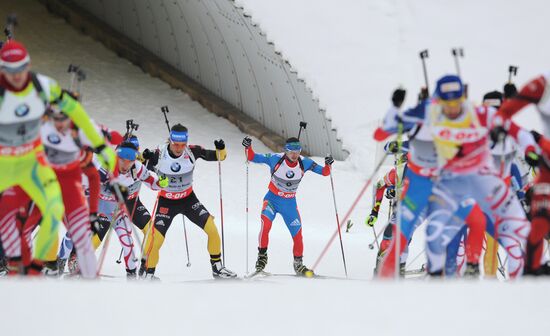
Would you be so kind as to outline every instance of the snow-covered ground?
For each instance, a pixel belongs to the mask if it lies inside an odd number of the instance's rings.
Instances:
[[[343,234],[349,275],[353,280],[322,279],[314,280],[280,277],[250,281],[217,282],[211,281],[205,235],[187,220],[192,266],[187,269],[181,217],[174,221],[161,252],[157,274],[163,281],[159,283],[126,283],[122,266],[115,263],[119,250],[117,241],[112,239],[102,274],[110,276],[96,282],[7,280],[0,282],[0,307],[3,334],[61,334],[96,335],[100,333],[119,334],[252,334],[312,334],[323,335],[367,333],[400,334],[485,332],[507,334],[537,330],[534,322],[543,321],[547,311],[542,292],[548,289],[548,283],[426,283],[413,280],[396,284],[370,282],[376,251],[367,249],[374,235],[362,222],[370,210],[370,201],[367,196],[352,215],[355,225],[350,234]],[[470,11],[473,2],[448,2],[425,1],[429,14],[416,2],[355,1],[341,2],[277,1],[287,12],[272,7],[272,16],[260,13],[264,2],[246,1],[267,31],[327,105],[344,138],[354,152],[349,161],[334,163],[337,202],[342,219],[371,169],[374,145],[368,135],[382,112],[395,83],[403,83],[413,90],[421,83],[419,63],[415,56],[419,45],[430,48],[434,57],[432,73],[453,69],[443,40],[452,29],[441,16],[455,10],[472,15],[471,19],[458,21],[473,24],[483,18],[478,9],[488,12],[491,7],[485,3]],[[28,46],[35,69],[68,85],[67,67],[71,63],[81,65],[89,77],[83,85],[84,106],[97,121],[123,132],[126,118],[141,124],[138,133],[143,147],[152,147],[164,141],[167,132],[159,106],[169,105],[171,124],[181,122],[190,128],[190,142],[213,148],[213,139],[224,138],[228,149],[228,158],[223,164],[226,265],[241,275],[246,272],[246,246],[250,251],[249,269],[255,260],[261,203],[269,178],[268,167],[250,165],[250,235],[246,240],[245,187],[245,160],[241,144],[244,134],[226,120],[209,113],[182,93],[151,77],[90,38],[77,32],[60,19],[51,16],[34,0],[3,0],[0,4],[0,18],[16,10],[21,24],[15,35]],[[545,52],[530,53],[514,49],[510,60],[495,51],[504,49],[501,36],[492,46],[475,36],[456,32],[456,43],[467,48],[464,69],[476,95],[503,82],[508,62],[520,64],[520,78],[526,79],[540,70]],[[304,225],[305,263],[312,265],[336,227],[329,179],[313,174],[302,180],[298,200]],[[218,169],[216,163],[198,162],[194,189],[203,203],[216,216],[219,227]],[[291,239],[283,222],[277,218],[271,233],[268,270],[278,273],[291,273]],[[292,54],[293,42],[278,33],[270,20],[294,24],[287,19],[301,14],[301,28],[294,31],[295,38],[325,46],[331,53],[310,45],[304,46],[304,55]],[[316,271],[320,274],[343,277],[343,269],[338,244],[334,244]],[[490,11],[485,23],[500,34],[507,25],[498,20],[500,11]],[[434,24],[446,30],[437,36],[426,35],[427,45],[416,41],[429,28],[428,15]],[[421,232],[413,241],[410,254],[413,259],[423,249]],[[152,209],[155,195],[144,189],[141,196],[147,208]],[[482,81],[480,66],[484,64],[493,83]],[[349,34],[365,35],[365,45],[361,48]],[[310,57],[311,66],[298,59],[309,52],[324,57]],[[269,150],[256,139],[254,146],[257,152]],[[488,62],[491,49],[498,61]],[[422,257],[409,267],[419,267]],[[478,26],[472,26],[467,32],[477,31]],[[374,58],[370,48],[379,50]],[[299,34],[310,31],[307,39]],[[309,7],[308,16],[300,11]]]

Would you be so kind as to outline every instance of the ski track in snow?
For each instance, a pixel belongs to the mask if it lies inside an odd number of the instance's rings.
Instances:
[[[1,305],[0,314],[4,321],[2,335],[45,333],[91,335],[108,332],[114,334],[190,333],[195,335],[218,334],[226,328],[228,334],[255,335],[304,334],[327,335],[369,333],[394,334],[447,333],[453,335],[475,332],[506,334],[525,332],[534,327],[533,321],[542,321],[548,310],[539,292],[549,288],[547,283],[523,283],[511,285],[493,282],[475,283],[453,282],[443,284],[411,280],[397,284],[365,281],[372,278],[376,251],[367,249],[373,238],[372,231],[363,224],[371,205],[369,191],[351,216],[355,224],[350,233],[343,233],[349,277],[360,281],[282,277],[224,282],[211,280],[205,234],[187,220],[192,267],[186,268],[181,217],[174,221],[163,246],[157,272],[162,281],[154,284],[126,282],[124,268],[116,263],[120,247],[113,234],[102,273],[108,276],[99,281],[6,280],[0,282],[0,298],[9,305]],[[246,273],[245,252],[245,160],[241,144],[244,134],[226,120],[209,113],[186,95],[151,77],[89,37],[81,34],[60,19],[49,15],[44,7],[33,1],[8,0],[0,2],[0,18],[15,9],[21,22],[15,36],[28,45],[35,70],[55,78],[65,87],[70,82],[66,69],[70,63],[81,65],[89,77],[83,84],[84,106],[95,120],[123,132],[126,118],[141,124],[138,133],[142,147],[152,148],[164,141],[167,131],[159,106],[169,105],[171,125],[180,122],[190,128],[190,142],[213,148],[213,139],[224,138],[228,149],[228,159],[222,164],[223,176],[226,265],[241,276]],[[375,145],[369,139],[369,134],[384,110],[395,81],[386,74],[400,71],[410,88],[420,85],[418,64],[411,62],[420,44],[410,31],[427,14],[420,11],[420,5],[366,1],[358,6],[366,15],[367,28],[344,14],[348,1],[332,17],[331,23],[347,20],[351,31],[384,31],[389,35],[375,34],[369,38],[372,46],[386,47],[387,55],[353,55],[357,61],[365,59],[368,66],[378,66],[376,73],[367,67],[344,66],[338,53],[308,59],[311,68],[292,56],[291,61],[328,106],[344,140],[354,152],[348,161],[334,163],[334,177],[341,220],[372,169]],[[305,264],[312,265],[336,227],[329,179],[309,173],[300,186],[298,201],[304,226]],[[267,166],[250,164],[249,267],[251,272],[255,260],[261,203],[267,188],[269,173]],[[292,240],[281,218],[277,218],[271,231],[268,272],[287,273],[292,271]],[[194,189],[220,227],[217,164],[198,161]],[[344,276],[339,245],[336,241],[316,271],[322,275]],[[299,1],[289,14],[298,15],[307,6],[320,17],[334,2]],[[340,85],[347,82],[348,67],[370,74],[345,85],[347,91],[324,85],[329,79]],[[468,56],[464,66],[473,83],[474,55],[485,57],[481,52],[463,43]],[[424,238],[421,227],[410,246],[410,260],[422,251]],[[322,45],[340,38],[338,30],[322,37],[324,30],[312,23],[321,33],[310,37]],[[152,208],[156,196],[144,187],[140,195],[148,209]],[[278,46],[291,50],[292,46],[265,23]],[[523,81],[541,69],[533,66],[524,72],[518,60]],[[497,70],[491,68],[488,74],[495,79],[509,60],[504,59]],[[342,39],[338,51],[356,48],[351,41]],[[254,150],[266,153],[267,148],[255,139]],[[386,215],[382,212],[375,230],[382,230]],[[421,256],[410,269],[418,268],[425,260]],[[513,314],[513,322],[497,318]],[[454,6],[464,13],[467,4]],[[322,79],[314,66],[323,67]],[[28,323],[29,309],[32,313],[32,323]],[[330,57],[335,63],[322,64]],[[274,11],[272,21],[281,13]],[[252,13],[258,12],[261,1]],[[490,326],[486,321],[498,322]]]

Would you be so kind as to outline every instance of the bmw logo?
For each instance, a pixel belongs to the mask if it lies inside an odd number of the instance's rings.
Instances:
[[[59,144],[61,141],[60,137],[56,134],[51,134],[47,136],[48,141],[53,144]]]
[[[175,162],[171,164],[170,169],[174,172],[178,172],[181,168],[180,164],[176,162]]]
[[[15,115],[19,117],[23,117],[27,115],[29,113],[30,109],[28,105],[26,104],[21,104],[23,105],[19,105],[15,110]]]
[[[295,175],[296,174],[292,171],[287,171],[286,173],[286,177],[289,178],[293,178]]]

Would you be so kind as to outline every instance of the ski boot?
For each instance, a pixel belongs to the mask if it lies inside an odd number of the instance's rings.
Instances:
[[[69,273],[70,276],[74,276],[78,275],[80,271],[79,270],[77,256],[75,251],[73,248],[73,251],[71,251],[69,258],[67,262],[67,265]]]
[[[157,281],[161,279],[159,278],[154,275],[156,268],[147,268],[143,276],[140,276],[140,279],[144,280]]]
[[[65,267],[67,263],[67,259],[58,258],[57,260],[57,264],[59,275],[59,276],[63,275],[64,271],[65,271]]]
[[[7,266],[7,260],[5,257],[1,257],[3,258],[0,258],[0,278],[3,277],[7,276],[9,272],[9,270]]]
[[[145,259],[141,259],[140,267],[139,268],[138,275],[140,278],[144,276],[146,272],[146,261]]]
[[[258,256],[255,267],[256,268],[256,272],[260,272],[264,271],[266,264],[267,266],[268,258],[267,253],[267,249],[261,249],[259,248]]]
[[[236,278],[237,274],[228,269],[223,266],[221,261],[219,260],[215,261],[211,260],[212,272],[214,278],[217,279],[227,279]]]
[[[42,270],[42,274],[43,274],[48,277],[58,277],[59,273],[57,263],[57,261],[45,261]]]
[[[467,263],[466,269],[464,274],[464,278],[471,279],[479,279],[480,275],[479,264],[475,263]]]
[[[548,262],[546,263],[541,265],[538,270],[538,275],[545,276],[549,276],[550,274],[550,262]]]
[[[128,281],[129,280],[136,280],[137,278],[137,276],[136,269],[131,269],[133,270],[127,269],[126,268],[126,273]]]
[[[400,263],[399,272],[399,276],[402,278],[404,278],[406,273],[406,263]]]
[[[313,271],[307,268],[303,263],[303,258],[301,257],[294,257],[294,261],[293,264],[296,275],[301,276],[307,277],[309,278],[314,276],[314,275]]]

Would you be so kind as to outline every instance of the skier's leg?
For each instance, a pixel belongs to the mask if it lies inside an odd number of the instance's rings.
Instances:
[[[58,237],[58,226],[62,219],[64,208],[59,185],[55,174],[50,167],[35,160],[29,163],[30,167],[27,171],[22,172],[23,177],[20,180],[20,186],[35,203],[42,214],[42,218],[36,240],[34,251],[33,250],[34,259],[46,261],[55,261],[56,257]],[[53,255],[49,252],[53,250]],[[52,249],[53,244],[56,248]]]
[[[21,204],[24,208],[28,200],[28,198],[24,191],[18,187],[13,187],[6,190],[2,195],[0,211],[0,238],[2,241],[6,257],[12,259],[16,259],[21,260],[21,234],[22,228],[18,227],[16,217],[18,215]]]
[[[70,236],[69,232],[67,232],[63,238],[61,242],[61,245],[58,254],[58,259],[60,259],[65,260],[69,258],[70,252],[74,249],[74,245]]]
[[[277,212],[274,207],[271,200],[266,196],[263,201],[263,205],[261,215],[261,229],[259,235],[259,243],[258,248],[261,253],[267,251],[269,243],[269,234],[272,227],[272,224]]]
[[[464,225],[458,232],[448,245],[446,250],[445,273],[445,277],[452,277],[456,276],[458,265],[458,254],[461,242],[465,233],[467,229]]]
[[[208,237],[207,245],[207,249],[210,255],[211,262],[216,262],[221,260],[221,239],[214,221],[214,218],[199,200],[193,192],[189,196],[182,200],[183,204],[183,214],[199,227],[204,230]]]
[[[204,230],[208,237],[208,241],[207,248],[210,255],[210,259],[213,275],[216,278],[233,278],[237,276],[235,273],[226,268],[221,259],[222,253],[221,239],[214,221],[214,218],[197,198],[195,194],[192,193],[184,199],[183,211],[185,216],[189,218],[192,222]]]
[[[433,275],[442,275],[446,259],[446,249],[448,244],[457,234],[464,224],[462,220],[454,215],[459,206],[459,200],[464,196],[454,194],[453,191],[460,187],[468,188],[468,181],[463,177],[452,177],[448,179],[441,179],[438,184],[434,186],[433,193],[428,208],[428,215],[427,219],[428,223],[426,230],[426,237],[427,247],[426,252],[428,259],[428,272]]]
[[[138,259],[136,258],[133,239],[132,236],[132,228],[130,223],[126,214],[120,214],[115,221],[114,230],[117,235],[122,248],[126,269],[128,271],[134,273],[137,268],[137,263]]]
[[[81,172],[79,168],[72,171],[68,171],[58,174],[58,179],[60,183],[62,193],[66,211],[66,224],[68,232],[70,235],[75,248],[81,273],[84,278],[95,278],[97,270],[97,262],[91,240],[91,232],[89,214],[81,183]]]
[[[543,252],[543,246],[542,241],[549,231],[550,227],[550,171],[545,165],[541,165],[540,172],[536,179],[535,184],[532,188],[531,205],[531,209],[532,227],[528,237],[526,256],[526,272],[530,274],[536,274],[540,266],[541,257]]]
[[[498,260],[497,256],[498,248],[498,242],[494,238],[496,233],[494,224],[492,220],[484,213],[486,220],[487,224],[486,231],[486,245],[484,259],[484,278],[492,277],[492,278],[496,277],[496,273],[498,268]]]
[[[527,220],[524,212],[518,199],[510,189],[500,177],[494,174],[487,172],[482,174],[478,174],[473,178],[476,186],[476,200],[485,213],[490,214],[490,218],[494,221],[497,232],[497,237],[502,246],[506,249],[508,256],[508,269],[509,275],[513,278],[522,274],[524,263],[524,253],[522,248],[525,244],[530,228],[530,224]]]
[[[132,222],[145,236],[149,228],[149,224],[151,219],[151,216],[149,212],[137,196],[135,203],[134,204],[134,199],[126,203],[131,216],[133,211]],[[133,207],[128,207],[130,205]]]
[[[430,178],[415,173],[409,168],[404,175],[404,189],[402,192],[402,199],[399,203],[399,208],[395,211],[401,212],[400,225],[401,229],[400,246],[402,252],[410,240],[415,229],[418,225],[421,216],[428,203],[428,199],[431,194],[433,184]],[[395,243],[396,239],[393,239],[389,250],[382,262],[380,273],[380,277],[393,277],[395,274],[395,264],[397,247]]]
[[[466,239],[466,261],[471,264],[479,264],[483,244],[483,240],[486,228],[486,217],[479,206],[475,204],[468,215],[465,220],[467,226],[469,230]]]
[[[147,274],[154,274],[159,260],[159,251],[163,244],[167,232],[175,216],[181,213],[183,214],[182,200],[170,200],[159,196],[157,207],[154,211],[155,215],[153,228],[151,229],[151,233],[148,235],[144,250],[145,255],[141,258],[145,260],[145,266]]]
[[[38,208],[31,202],[30,202],[27,208],[26,216],[22,216],[18,221],[21,222],[22,230],[22,238],[21,249],[23,261],[23,265],[27,268],[31,267],[33,262],[32,256],[33,238],[32,234],[39,224],[42,218],[42,216]],[[56,252],[57,248],[57,241],[58,237],[55,238],[56,242],[52,246],[48,254],[53,256]],[[55,269],[52,263],[49,265]]]
[[[303,257],[303,245],[302,228],[301,219],[297,207],[296,198],[292,198],[288,199],[280,200],[278,205],[277,210],[281,215],[293,240],[293,257]]]

